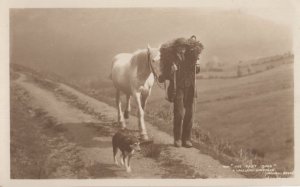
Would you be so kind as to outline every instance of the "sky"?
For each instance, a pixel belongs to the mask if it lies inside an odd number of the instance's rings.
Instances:
[[[300,5],[299,1],[295,0],[150,0],[100,0],[102,1],[96,0],[42,0],[44,1],[36,0],[9,0],[10,7],[21,7],[25,8],[34,7],[69,7],[80,8],[86,7],[90,8],[103,7],[209,7],[222,9],[229,10],[239,10],[245,13],[258,16],[265,19],[271,20],[279,24],[292,25],[294,21],[292,18],[295,17],[296,7]]]
[[[216,58],[229,63],[260,57],[269,56],[289,51],[293,38],[288,32],[292,26],[293,20],[293,2],[278,0],[269,1],[265,0],[247,0],[239,1],[235,0],[209,1],[205,0],[189,1],[160,1],[156,4],[149,1],[138,0],[134,4],[127,1],[119,1],[117,5],[123,7],[171,7],[171,9],[81,9],[19,9],[11,21],[11,44],[14,58],[19,63],[30,64],[34,66],[40,65],[46,68],[51,68],[58,72],[73,74],[78,77],[77,69],[86,76],[101,69],[109,72],[109,64],[113,55],[122,52],[132,52],[136,49],[144,47],[148,42],[151,46],[156,47],[163,42],[179,36],[189,36],[193,34],[197,35],[204,44],[206,48],[202,56],[203,63]],[[104,1],[85,1],[84,5],[73,3],[83,1],[66,1],[62,0],[58,3],[54,0],[50,2],[46,0],[41,1],[23,0],[12,0],[11,6],[17,8],[44,8],[91,7],[95,8],[102,7],[116,7],[116,3],[112,4]],[[172,9],[172,7],[192,7],[199,7],[199,9]],[[262,20],[249,16],[244,13],[265,19]],[[132,30],[133,25],[138,28]],[[32,2],[31,6],[28,2]]]
[[[267,19],[280,24],[291,25],[292,25],[294,21],[293,19],[296,11],[294,7],[295,2],[290,1],[276,0],[261,0],[259,1],[255,0],[253,1],[246,0],[242,1],[232,1],[233,3],[227,3],[228,9],[239,9],[243,12],[248,14],[255,15],[262,18]],[[227,6],[225,5],[221,5],[225,7]]]

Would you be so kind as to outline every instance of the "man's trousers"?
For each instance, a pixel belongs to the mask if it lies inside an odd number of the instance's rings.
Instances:
[[[191,140],[191,133],[193,122],[192,117],[193,119],[193,111],[194,91],[194,85],[189,85],[191,86],[179,87],[177,88],[174,100],[174,117],[173,126],[174,140],[180,140],[184,141]]]

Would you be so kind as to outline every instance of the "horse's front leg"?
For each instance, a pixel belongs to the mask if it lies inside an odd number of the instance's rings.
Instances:
[[[142,92],[141,95],[141,105],[143,110],[145,111],[145,107],[147,102],[148,96],[150,95],[150,91],[144,91],[146,92]]]
[[[142,106],[141,97],[141,92],[136,92],[134,95],[135,99],[137,103],[138,111],[138,119],[139,129],[142,141],[143,140],[147,140],[149,139],[147,133],[145,125],[144,116],[144,111]]]
[[[124,117],[125,119],[129,119],[129,114],[131,110],[130,99],[131,95],[129,94],[127,94],[126,97],[126,107],[124,113]]]
[[[118,121],[119,127],[120,125],[122,129],[125,128],[126,128],[126,126],[124,118],[122,111],[121,105],[120,94],[120,90],[117,89],[116,94],[116,102],[118,114]]]

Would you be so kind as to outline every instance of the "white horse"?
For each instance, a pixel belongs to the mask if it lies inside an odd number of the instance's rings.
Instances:
[[[126,128],[125,119],[129,119],[129,113],[131,109],[130,104],[130,100],[131,96],[135,99],[138,109],[138,121],[140,134],[142,140],[149,140],[146,129],[144,119],[144,112],[147,99],[151,92],[152,87],[156,78],[157,78],[154,68],[154,66],[158,67],[157,66],[160,60],[160,54],[159,49],[152,48],[148,45],[147,49],[142,50],[138,50],[132,54],[128,53],[122,53],[115,56],[112,63],[111,77],[115,88],[116,88],[116,102],[118,113],[118,123],[122,128]],[[123,115],[121,107],[120,92],[125,93],[126,97],[126,105],[125,110]]]

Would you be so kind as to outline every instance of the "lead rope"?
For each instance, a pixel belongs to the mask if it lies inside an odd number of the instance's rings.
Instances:
[[[196,66],[195,64],[194,73],[195,77],[193,78],[195,79],[194,82],[195,86],[194,84],[194,96],[193,109],[192,122],[194,126],[195,119],[196,107],[198,94],[197,96],[197,86],[196,82],[197,84],[196,79],[197,81],[196,76]]]
[[[174,92],[176,93],[177,86],[176,73],[177,69],[173,74],[175,75],[173,75],[174,81]]]
[[[164,87],[165,95],[165,99],[169,100],[168,99],[167,86],[167,82],[166,81],[168,80],[165,80],[164,83]]]

